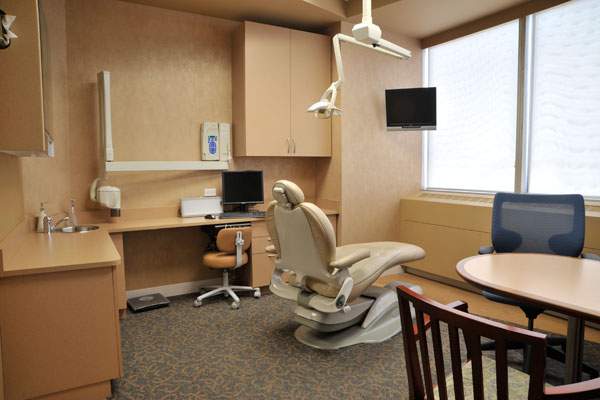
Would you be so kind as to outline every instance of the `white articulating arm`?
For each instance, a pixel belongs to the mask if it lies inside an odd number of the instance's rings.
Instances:
[[[114,161],[114,152],[112,142],[112,128],[111,119],[110,96],[110,72],[106,71],[101,71],[98,75],[99,103],[100,121],[101,139],[103,162],[107,162]]]
[[[404,48],[381,38],[381,31],[379,27],[372,23],[371,10],[371,0],[363,0],[363,18],[361,23],[354,26],[352,30],[354,37],[342,34],[337,34],[332,38],[335,59],[338,76],[338,80],[332,83],[324,93],[319,101],[308,108],[306,112],[314,112],[315,116],[323,119],[331,117],[333,115],[337,116],[341,115],[341,110],[335,106],[335,102],[338,88],[343,84],[344,76],[340,46],[340,41],[350,43],[364,47],[401,59],[409,59],[411,56],[411,52]]]

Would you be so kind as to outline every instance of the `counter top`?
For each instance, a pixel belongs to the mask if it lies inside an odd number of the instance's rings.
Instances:
[[[1,267],[0,276],[10,276],[62,271],[120,265],[121,258],[108,233],[104,228],[93,231],[82,233],[55,233],[51,235],[34,232],[27,232],[21,235],[19,248]]]
[[[131,210],[126,213],[127,217],[115,218],[109,221],[98,212],[81,212],[79,220],[87,224],[99,225],[100,229],[83,233],[55,233],[51,235],[31,231],[32,224],[28,221],[24,221],[11,232],[7,238],[0,243],[0,277],[64,271],[120,265],[121,258],[110,237],[110,233],[163,229],[209,225],[231,224],[245,222],[263,222],[264,218],[216,219],[207,219],[203,217],[183,218],[176,216],[172,209],[145,209],[141,210]],[[336,215],[336,211],[323,209],[327,215]]]

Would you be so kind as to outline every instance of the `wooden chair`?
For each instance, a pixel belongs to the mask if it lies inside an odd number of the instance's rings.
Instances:
[[[443,305],[420,295],[405,287],[397,287],[398,294],[409,388],[409,399],[463,399],[469,394],[468,398],[481,399],[495,398],[502,399],[589,399],[600,398],[600,378],[574,384],[554,387],[544,387],[546,335],[507,325],[469,314],[467,303],[459,301],[447,305]],[[529,375],[508,366],[507,349],[509,340],[531,346],[531,367]],[[442,334],[440,322],[447,324],[450,350],[451,374],[447,376],[444,365],[444,354],[442,348]],[[496,342],[495,360],[482,356],[481,345],[481,337],[492,339]],[[461,360],[459,330],[461,330],[466,348],[466,360]],[[427,341],[427,331],[431,327],[431,346]],[[432,366],[435,371],[437,386],[433,385]],[[433,347],[433,363],[431,363],[429,349]],[[411,306],[414,307],[415,325],[411,313]]]

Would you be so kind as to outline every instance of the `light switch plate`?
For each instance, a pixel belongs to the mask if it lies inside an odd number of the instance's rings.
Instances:
[[[206,198],[207,197],[217,196],[216,195],[216,188],[209,188],[204,190]]]

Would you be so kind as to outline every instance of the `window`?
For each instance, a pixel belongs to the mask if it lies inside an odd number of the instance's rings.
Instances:
[[[600,28],[598,24],[600,17],[600,3],[596,0],[581,0],[567,3],[560,7],[550,9],[536,15],[533,24],[533,59],[531,113],[531,148],[529,178],[529,191],[536,193],[579,193],[589,196],[600,196]]]
[[[428,51],[429,66],[428,81],[424,86],[437,87],[437,129],[428,135],[426,179],[428,188],[458,189],[479,191],[492,190],[512,191],[514,184],[514,171],[518,67],[518,20],[509,23],[433,47]]]
[[[438,94],[438,130],[424,133],[423,189],[480,191],[510,191],[540,193],[581,193],[588,197],[600,197],[600,28],[597,23],[600,18],[600,3],[596,0],[574,0],[531,16],[426,49],[424,59],[424,86],[436,86]],[[520,43],[525,49],[523,76],[519,77],[519,57],[518,50]],[[525,34],[519,36],[519,24],[526,24]],[[523,92],[519,92],[519,80],[524,82]],[[519,103],[519,93],[524,93],[523,101]],[[523,182],[515,182],[515,176],[520,176]],[[524,123],[520,123],[519,115],[523,116]]]

